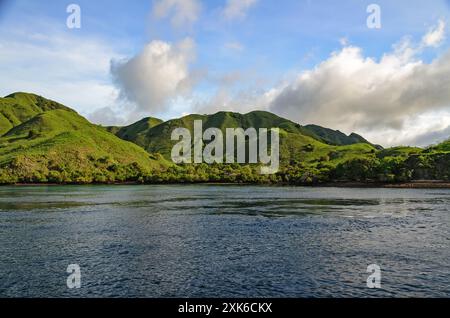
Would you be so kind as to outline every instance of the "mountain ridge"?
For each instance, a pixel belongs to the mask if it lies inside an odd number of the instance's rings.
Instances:
[[[288,119],[283,118],[275,114],[265,111],[254,111],[244,114],[233,112],[220,111],[210,115],[192,114],[166,121],[158,120],[158,124],[151,126],[142,125],[141,122],[147,119],[141,120],[128,126],[111,128],[107,127],[108,131],[114,133],[119,137],[135,143],[151,152],[164,152],[167,156],[169,153],[169,149],[173,144],[168,145],[166,149],[160,145],[165,145],[170,138],[168,133],[174,129],[179,127],[188,128],[192,133],[194,120],[202,120],[204,129],[213,128],[220,128],[224,133],[226,128],[242,128],[245,130],[249,128],[280,128],[287,132],[301,134],[305,136],[310,137],[318,141],[329,145],[342,146],[352,145],[362,143],[370,145],[378,149],[382,149],[381,146],[372,144],[364,138],[354,132],[348,136],[339,131],[326,128],[316,125],[311,125],[303,126]],[[162,134],[164,134],[164,141],[156,140]]]

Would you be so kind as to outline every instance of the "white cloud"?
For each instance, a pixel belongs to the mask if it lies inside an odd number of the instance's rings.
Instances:
[[[430,29],[430,31],[423,37],[422,42],[424,46],[429,47],[437,47],[442,43],[445,38],[445,31],[446,25],[444,21],[443,20],[439,20],[438,25],[435,27]]]
[[[405,120],[404,126],[401,130],[389,128],[378,130],[362,130],[363,135],[369,139],[381,144],[388,146],[396,146],[400,145],[409,146],[418,146],[425,147],[445,140],[450,138],[449,128],[450,126],[450,112],[446,111],[438,111],[436,112],[430,112],[422,114],[415,114]]]
[[[121,93],[121,96],[136,104],[138,111],[159,113],[168,110],[170,102],[188,92],[195,79],[188,67],[194,58],[195,45],[192,39],[188,38],[174,45],[161,41],[153,41],[146,46],[141,53],[127,61],[113,61],[111,68],[111,72]]]
[[[91,122],[105,126],[123,126],[129,123],[124,117],[122,113],[119,113],[112,108],[110,107],[102,107],[89,114],[87,117]]]
[[[197,21],[201,12],[202,7],[199,0],[160,0],[155,3],[153,10],[153,14],[156,18],[161,19],[165,18],[170,17],[171,19],[172,26],[179,28],[186,26],[190,26]]]
[[[247,13],[251,8],[257,4],[258,0],[227,0],[226,6],[223,10],[223,14],[226,19],[231,20],[238,19],[242,19],[246,17]]]
[[[333,54],[313,69],[302,72],[293,80],[276,88],[276,93],[267,108],[272,111],[302,123],[314,123],[348,132],[356,131],[362,133],[373,141],[386,145],[412,140],[411,136],[418,134],[414,127],[407,127],[406,123],[423,114],[448,109],[450,104],[450,51],[428,64],[417,57],[421,50],[420,46],[414,46],[409,39],[405,39],[394,47],[394,51],[383,56],[379,61],[364,56],[362,49],[354,46],[348,46]],[[381,132],[389,130],[392,134],[407,133],[402,138],[387,140]],[[450,117],[445,124],[450,126]],[[428,44],[437,42],[430,40]]]

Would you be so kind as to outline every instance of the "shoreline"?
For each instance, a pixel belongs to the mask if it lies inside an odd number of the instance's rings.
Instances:
[[[186,186],[193,185],[206,185],[229,186],[267,186],[282,187],[286,186],[291,187],[327,188],[368,188],[391,189],[450,189],[450,181],[411,181],[413,182],[395,183],[381,183],[359,182],[332,182],[320,184],[292,184],[284,183],[264,184],[242,183],[211,182],[197,183],[151,183],[129,182],[107,183],[95,183],[81,184],[71,183],[67,184],[49,183],[28,183],[6,184],[1,184],[0,187],[4,187],[8,186],[13,187],[27,187],[56,186],[109,186],[144,185],[182,185]]]
[[[318,188],[323,186],[327,187],[350,188],[370,188],[393,189],[450,189],[450,182],[440,181],[419,181],[415,182],[393,183],[329,183],[325,185],[319,185]]]

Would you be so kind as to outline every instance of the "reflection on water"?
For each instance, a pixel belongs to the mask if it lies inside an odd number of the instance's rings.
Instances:
[[[450,190],[362,189],[226,186],[201,185],[197,186],[118,186],[0,187],[0,297],[102,297],[352,297],[392,296],[401,297],[424,296],[429,297],[450,296],[450,230]],[[82,289],[69,291],[66,286],[68,264],[80,264],[82,272]],[[367,267],[372,263],[382,267],[382,290],[371,290],[366,287]]]

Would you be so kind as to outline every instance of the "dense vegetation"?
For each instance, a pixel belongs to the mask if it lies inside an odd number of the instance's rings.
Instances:
[[[384,183],[407,182],[413,180],[450,180],[450,141],[425,149],[406,147],[384,149],[369,142],[357,134],[346,135],[341,132],[313,125],[303,126],[267,112],[253,112],[245,115],[223,111],[213,115],[191,115],[165,122],[155,118],[146,118],[128,127],[101,127],[90,123],[70,108],[36,95],[23,93],[17,93],[0,99],[0,184],[23,183],[105,183],[124,182],[161,183],[223,182],[236,183],[280,183],[304,185],[337,182],[375,182]],[[202,120],[204,129],[215,127],[222,129],[231,128],[280,128],[280,149],[281,167],[276,175],[260,175],[259,165],[219,164],[209,165],[205,164],[173,165],[170,159],[170,152],[175,142],[171,142],[171,133],[175,128],[184,127],[193,131],[193,122],[198,119]]]

